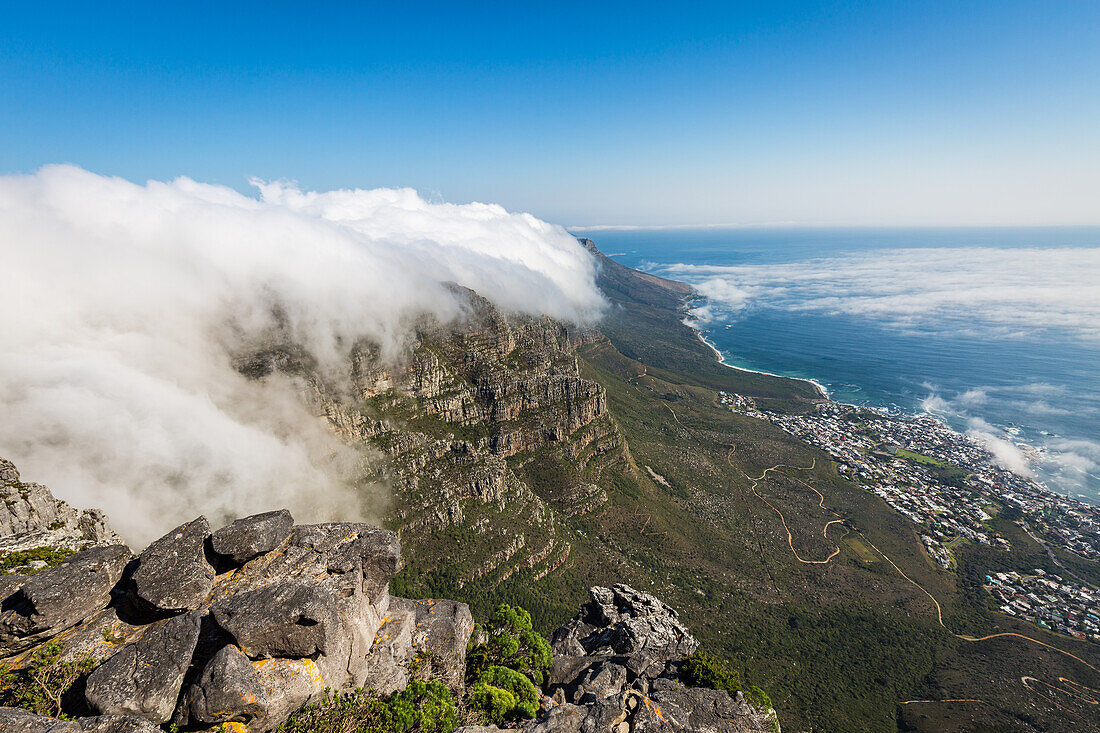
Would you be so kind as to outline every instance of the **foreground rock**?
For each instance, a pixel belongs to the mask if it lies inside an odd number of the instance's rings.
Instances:
[[[138,558],[138,564],[132,576],[130,591],[133,599],[142,609],[155,614],[174,614],[198,607],[210,593],[215,572],[205,557],[205,543],[210,535],[210,527],[206,518],[201,516],[195,520],[181,525],[147,547]]]
[[[552,643],[554,658],[549,681],[551,699],[557,701],[541,717],[522,726],[525,733],[592,733],[599,731],[623,733],[664,730],[735,733],[779,730],[774,711],[758,709],[747,703],[739,692],[735,698],[725,691],[686,687],[679,681],[680,661],[699,647],[676,613],[652,595],[618,584],[612,588],[592,588],[589,602],[583,605],[577,615],[554,632]]]
[[[461,697],[464,688],[466,649],[474,626],[469,607],[450,600],[390,598],[389,583],[401,566],[401,548],[393,532],[358,523],[295,525],[288,511],[249,516],[213,533],[204,516],[181,525],[147,547],[135,561],[125,545],[91,546],[40,573],[0,585],[0,665],[19,675],[48,642],[61,646],[61,661],[93,660],[98,665],[73,690],[84,698],[64,701],[66,714],[100,713],[67,722],[10,708],[0,708],[0,730],[21,733],[148,733],[168,723],[191,730],[226,724],[245,724],[251,733],[273,730],[327,689],[342,692],[364,687],[386,695],[406,687],[414,662],[430,678],[442,681]],[[620,585],[590,589],[590,600],[552,636],[553,657],[541,716],[520,726],[527,733],[629,733],[657,729],[735,733],[779,730],[772,711],[755,708],[739,693],[684,687],[678,680],[681,661],[699,646],[674,611],[651,595]]]
[[[293,527],[293,518],[288,510],[280,510],[237,520],[231,524],[211,534],[211,546],[213,551],[230,563],[239,566],[258,556],[269,552],[288,537]]]
[[[182,525],[148,546],[135,561],[125,546],[93,547],[76,553],[57,566],[6,586],[0,625],[0,665],[21,670],[43,644],[55,641],[63,647],[62,660],[92,659],[99,663],[83,684],[84,705],[74,700],[72,713],[95,711],[101,715],[65,722],[14,710],[0,714],[3,731],[141,731],[170,722],[190,727],[244,722],[254,732],[272,730],[327,688],[343,692],[360,687],[394,691],[407,685],[410,664],[419,656],[431,659],[432,674],[457,689],[463,685],[466,645],[474,624],[468,606],[450,601],[390,599],[388,584],[401,565],[401,548],[394,533],[364,524],[340,523],[295,526],[288,511],[246,517],[214,533],[203,516]]]
[[[198,612],[193,612],[153,624],[136,643],[127,645],[92,672],[87,681],[85,696],[90,706],[100,713],[139,716],[157,724],[168,721],[174,711],[180,688],[199,638],[200,618]]]
[[[107,715],[84,717],[69,721],[63,721],[46,716],[38,715],[26,710],[15,708],[0,707],[0,731],[7,733],[162,733],[161,730],[143,718],[131,716]]]
[[[118,582],[131,555],[126,546],[115,545],[106,547],[96,547],[77,553],[55,567],[44,570],[21,583],[19,588],[4,600],[0,617],[0,656],[20,651],[73,626],[106,606],[110,600],[112,590]]]

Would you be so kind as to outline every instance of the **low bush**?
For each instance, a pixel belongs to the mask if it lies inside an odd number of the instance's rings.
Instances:
[[[458,726],[458,715],[453,695],[443,683],[437,680],[424,681],[413,679],[404,690],[387,696],[380,696],[372,691],[358,690],[352,693],[340,695],[330,690],[321,698],[294,714],[279,730],[283,733],[450,733]]]
[[[541,687],[553,659],[549,643],[533,630],[530,614],[521,607],[501,604],[484,624],[479,624],[475,627],[467,653],[467,680],[474,685],[490,667],[504,667],[525,675],[536,686]]]
[[[75,552],[64,548],[60,549],[49,547],[40,547],[27,550],[10,552],[0,555],[0,572],[6,572],[27,565],[32,562],[38,560],[45,562],[47,567],[55,566],[70,556]],[[33,570],[25,574],[34,574],[38,570]]]
[[[525,675],[509,668],[498,666],[490,666],[483,672],[469,694],[468,701],[470,707],[484,713],[491,722],[499,725],[507,721],[531,718],[536,715],[539,705],[539,694],[531,680]]]
[[[72,661],[61,661],[63,646],[56,641],[43,646],[32,654],[26,666],[19,669],[0,668],[0,706],[23,708],[42,715],[47,715],[63,719],[67,718],[63,711],[63,703],[70,689],[97,666],[95,660],[87,659]]]
[[[741,680],[738,672],[730,668],[725,662],[702,650],[698,650],[683,660],[680,673],[681,681],[688,686],[724,690],[733,695],[742,690]]]

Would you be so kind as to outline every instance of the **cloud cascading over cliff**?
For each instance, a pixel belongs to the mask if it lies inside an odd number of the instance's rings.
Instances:
[[[274,375],[252,382],[236,371],[231,357],[278,330],[336,373],[354,340],[367,338],[379,345],[383,359],[399,360],[417,322],[429,317],[443,322],[463,318],[463,301],[445,284],[453,282],[477,291],[505,310],[586,322],[597,319],[605,303],[595,284],[595,262],[564,229],[493,205],[428,203],[410,189],[307,192],[287,183],[254,181],[260,198],[186,179],[140,185],[67,166],[50,166],[33,175],[0,178],[0,454],[19,463],[27,480],[41,481],[78,506],[102,506],[129,540],[140,543],[199,511],[228,515],[285,505],[304,519],[357,516],[373,510],[344,484],[356,460],[305,407],[290,380]]]

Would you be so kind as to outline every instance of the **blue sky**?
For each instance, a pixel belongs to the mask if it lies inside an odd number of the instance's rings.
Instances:
[[[304,188],[407,186],[448,202],[491,201],[563,224],[1095,224],[1100,223],[1100,2],[645,3],[461,4],[8,3],[0,36],[0,172],[30,172],[47,163],[64,162],[138,181],[186,176],[246,189],[248,176],[295,179]]]

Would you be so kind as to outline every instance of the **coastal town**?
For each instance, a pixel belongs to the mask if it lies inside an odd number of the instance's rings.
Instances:
[[[837,463],[837,471],[875,494],[918,526],[921,540],[931,557],[944,568],[953,568],[952,549],[967,541],[1008,550],[1008,541],[992,528],[990,520],[999,512],[1012,510],[1018,524],[1044,547],[1056,546],[1084,559],[1100,560],[1100,509],[1050,491],[1029,477],[1021,476],[998,464],[991,452],[976,439],[957,432],[931,416],[904,418],[876,409],[830,402],[821,402],[813,413],[798,416],[759,409],[750,397],[720,391],[718,401],[728,409],[765,420],[829,454]],[[1037,571],[1035,575],[999,574],[990,577],[987,587],[1000,602],[1002,611],[1070,635],[1094,638],[1098,631],[1096,617],[1100,590]]]
[[[1022,574],[1016,571],[1000,572],[986,576],[986,589],[999,601],[1001,612],[1028,620],[1043,628],[1079,638],[1100,641],[1100,590],[1062,579],[1059,575],[1049,574],[1041,569],[1034,569],[1033,574]]]

